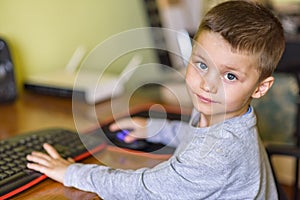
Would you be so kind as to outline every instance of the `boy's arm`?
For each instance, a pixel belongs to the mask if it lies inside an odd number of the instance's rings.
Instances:
[[[177,147],[180,142],[181,141],[182,141],[183,134],[184,132],[182,128],[189,125],[188,124],[188,123],[181,121],[171,121],[164,119],[155,119],[151,118],[153,119],[148,119],[147,132],[147,141],[155,143],[162,143],[168,146],[175,147]]]
[[[206,164],[211,162],[207,162],[196,166],[191,165],[184,160],[177,160],[179,159],[174,157],[158,165],[151,169],[145,168],[134,170],[113,169],[106,166],[79,164],[74,164],[69,166],[65,175],[64,182],[64,186],[73,187],[86,191],[97,193],[101,198],[106,199],[175,199],[205,199],[207,196],[212,195],[212,199],[217,199],[225,181],[226,180],[223,168],[218,165],[207,166]],[[210,171],[214,172],[217,176],[213,176]]]
[[[132,142],[137,139],[145,139],[148,141],[156,143],[162,143],[169,146],[177,147],[181,140],[182,134],[183,132],[181,128],[189,125],[185,122],[179,121],[170,121],[166,119],[160,119],[150,118],[146,119],[146,118],[135,117],[133,118],[126,118],[119,120],[114,123],[109,127],[110,131],[116,131],[120,129],[127,129],[131,130],[127,136],[124,139],[125,142]]]

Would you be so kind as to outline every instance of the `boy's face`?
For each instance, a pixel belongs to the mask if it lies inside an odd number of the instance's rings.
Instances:
[[[194,107],[205,116],[210,117],[212,121],[214,117],[216,122],[217,121],[230,118],[244,114],[247,110],[252,97],[259,98],[256,93],[259,92],[260,84],[258,83],[259,77],[259,73],[257,70],[257,60],[254,56],[231,52],[231,45],[225,41],[219,34],[213,32],[203,31],[199,36],[194,46],[186,74],[186,82]]]

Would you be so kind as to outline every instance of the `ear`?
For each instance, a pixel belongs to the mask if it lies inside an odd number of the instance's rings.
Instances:
[[[274,82],[274,77],[270,76],[271,77],[268,77],[259,83],[257,87],[253,93],[252,96],[252,98],[259,98],[265,95],[272,86]]]

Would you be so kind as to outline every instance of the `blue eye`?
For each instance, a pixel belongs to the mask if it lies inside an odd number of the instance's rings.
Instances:
[[[208,66],[204,63],[202,62],[200,62],[196,64],[197,67],[202,70],[206,70],[204,71],[208,70]]]
[[[230,81],[238,80],[237,79],[237,78],[234,74],[230,73],[226,73],[224,77],[226,77],[224,78]]]

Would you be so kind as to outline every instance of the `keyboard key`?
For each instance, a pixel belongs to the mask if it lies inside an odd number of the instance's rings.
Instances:
[[[19,190],[21,186],[24,191],[26,188],[22,186],[30,187],[28,183],[42,176],[42,174],[29,169],[26,167],[27,163],[26,155],[30,154],[33,151],[38,151],[45,152],[42,145],[46,142],[53,145],[63,158],[71,157],[76,159],[77,157],[82,159],[90,155],[86,153],[95,148],[99,151],[105,146],[100,136],[94,133],[83,135],[79,137],[77,132],[58,128],[55,129],[46,129],[19,135],[15,137],[0,141],[0,199],[8,198],[15,194],[15,191]],[[80,141],[84,137],[85,145]]]

